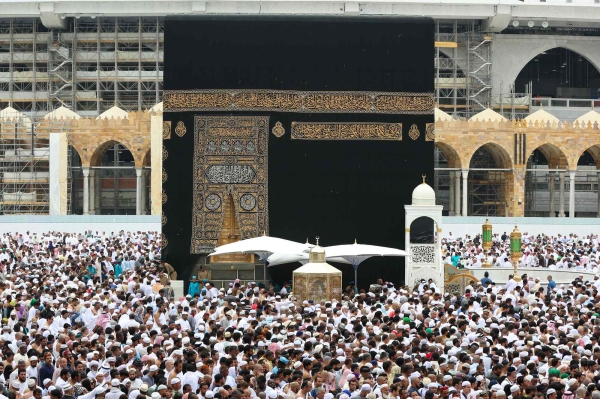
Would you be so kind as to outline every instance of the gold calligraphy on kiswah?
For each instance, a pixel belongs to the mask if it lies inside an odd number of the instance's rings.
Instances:
[[[394,140],[398,141],[402,140],[402,124],[398,123],[348,123],[292,122],[291,129],[291,135],[292,139],[316,140]]]
[[[314,113],[358,113],[391,114],[432,114],[434,109],[434,99],[431,93],[370,92],[287,91],[281,90],[246,90],[205,90],[165,91],[163,97],[165,112],[206,111],[262,111],[285,112]]]

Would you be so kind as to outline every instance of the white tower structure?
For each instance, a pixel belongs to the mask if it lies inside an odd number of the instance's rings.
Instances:
[[[428,282],[430,278],[440,290],[443,294],[444,284],[444,272],[441,253],[442,211],[444,206],[436,204],[436,197],[433,188],[425,182],[425,176],[423,176],[423,183],[417,186],[412,193],[412,205],[405,205],[405,249],[411,256],[407,258],[406,269],[406,285],[412,288],[423,279]],[[429,223],[433,224],[433,236],[426,236],[424,242],[411,242],[411,227],[416,220],[422,218],[427,218]],[[419,225],[426,223],[424,220]]]

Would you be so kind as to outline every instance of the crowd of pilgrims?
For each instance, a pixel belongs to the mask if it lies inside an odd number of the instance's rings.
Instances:
[[[542,234],[530,234],[526,231],[522,233],[523,254],[518,263],[518,267],[545,267],[549,269],[571,269],[599,273],[600,256],[598,252],[600,243],[597,235],[589,235],[581,238],[576,234],[550,236]],[[472,236],[456,237],[450,232],[443,240],[442,245],[444,261],[454,266],[462,268],[481,267],[487,258],[489,264],[495,267],[508,267],[513,268],[513,262],[510,256],[510,232],[505,232],[493,235],[491,251],[485,251],[481,244],[481,233]]]
[[[598,278],[588,282],[580,275],[569,284],[543,284],[524,275],[507,281],[475,280],[464,291],[442,292],[440,283],[422,281],[409,288],[398,282],[379,280],[375,291],[366,280],[345,291],[344,297],[318,303],[295,299],[292,286],[235,281],[221,288],[205,277],[186,282],[186,295],[176,295],[170,281],[177,279],[173,266],[160,260],[160,234],[148,232],[88,232],[82,235],[52,232],[45,234],[16,233],[3,235],[0,247],[0,291],[3,316],[0,340],[0,398],[105,399],[408,399],[543,399],[599,399],[600,320]],[[523,263],[529,266],[560,267],[596,267],[596,237],[530,237],[525,234]],[[479,239],[447,237],[443,245],[451,262],[477,259],[481,252]],[[502,258],[506,250],[506,240],[497,236],[493,256]],[[546,264],[528,264],[528,259],[542,257]]]

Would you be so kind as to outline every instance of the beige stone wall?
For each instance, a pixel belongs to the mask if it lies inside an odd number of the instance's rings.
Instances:
[[[551,168],[576,170],[579,158],[586,150],[590,153],[598,165],[600,165],[600,131],[598,126],[563,123],[557,124],[529,123],[522,121],[490,122],[439,121],[435,125],[436,146],[443,152],[449,163],[449,167],[468,170],[472,157],[479,147],[485,146],[495,158],[498,167],[511,170],[504,173],[505,181],[504,198],[500,199],[506,204],[506,215],[511,216],[524,216],[526,162],[535,149],[539,149],[549,161]],[[136,167],[151,165],[153,170],[157,167],[152,179],[152,213],[159,213],[160,205],[159,197],[161,181],[157,178],[162,160],[162,146],[155,149],[151,155],[151,119],[154,115],[155,122],[154,144],[158,143],[162,128],[162,113],[146,112],[130,112],[127,119],[104,119],[86,118],[64,121],[69,144],[80,154],[83,166],[98,166],[106,149],[119,142],[132,152]],[[52,131],[56,131],[57,121],[41,123],[35,132],[43,137]],[[24,130],[23,137],[28,136]]]
[[[83,166],[99,166],[102,158],[107,149],[117,143],[121,144],[132,153],[136,167],[142,167],[149,153],[151,145],[150,127],[151,123],[151,112],[129,112],[127,119],[102,119],[88,118],[74,119],[65,121],[64,129],[67,133],[68,143],[77,151],[81,158]],[[57,125],[56,121],[43,121],[36,131],[40,132],[55,131]]]
[[[511,170],[505,173],[506,184],[502,201],[506,202],[508,216],[523,216],[525,199],[525,171],[528,158],[538,148],[548,160],[550,168],[558,169],[576,170],[579,158],[587,150],[600,166],[600,131],[597,125],[573,123],[528,123],[524,121],[489,122],[449,121],[437,121],[435,127],[436,145],[449,161],[449,167],[467,170],[474,154],[480,147],[485,146],[496,160],[497,167]]]

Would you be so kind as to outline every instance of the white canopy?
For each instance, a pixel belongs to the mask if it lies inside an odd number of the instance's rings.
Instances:
[[[308,250],[305,250],[305,252],[301,254],[275,253],[268,257],[268,267],[275,266],[283,264],[292,263],[298,262],[304,264],[308,262],[309,260]],[[327,261],[336,262],[334,263],[350,264],[350,262],[345,259],[341,257],[332,257],[326,256]]]
[[[301,254],[303,253],[306,244],[302,244],[297,242],[264,235],[257,237],[238,241],[215,248],[215,252],[209,255],[209,256],[233,253],[250,253],[259,255],[262,260],[266,261],[268,257],[274,253]]]
[[[328,257],[339,257],[344,259],[351,263],[355,271],[355,284],[357,281],[357,271],[359,264],[371,257],[378,256],[408,256],[408,252],[393,248],[369,245],[359,244],[355,241],[355,244],[333,246],[325,248]]]
[[[487,121],[495,122],[506,121],[507,119],[500,114],[496,112],[489,108],[488,108],[484,110],[471,117],[469,120],[470,121],[489,122]]]
[[[340,257],[350,261],[352,264],[356,264],[349,259],[362,258],[361,262],[366,259],[375,256],[408,256],[408,252],[398,249],[371,245],[359,244],[355,242],[354,244],[350,244],[327,247],[325,249],[328,257]]]

